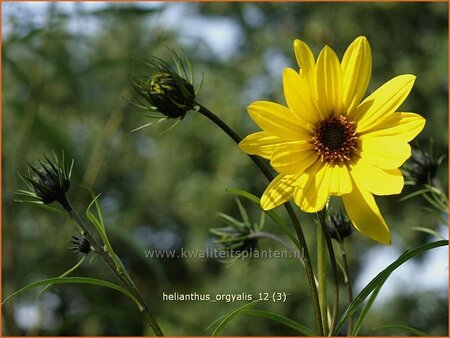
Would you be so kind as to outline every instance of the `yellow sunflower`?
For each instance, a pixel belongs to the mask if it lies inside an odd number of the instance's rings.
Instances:
[[[270,164],[279,174],[268,186],[261,199],[261,208],[269,210],[292,199],[305,212],[316,212],[322,210],[330,196],[341,196],[348,215],[356,229],[375,240],[385,244],[390,244],[390,232],[372,195],[399,194],[404,186],[404,179],[399,168],[411,155],[410,142],[425,126],[425,118],[413,113],[395,111],[408,96],[416,77],[409,74],[397,76],[383,85],[362,101],[370,79],[372,65],[370,45],[365,37],[359,37],[347,48],[341,63],[331,47],[324,46],[316,62],[309,47],[300,40],[294,40],[294,50],[301,71],[286,68],[283,73],[284,96],[288,106],[266,101],[253,102],[248,108],[249,115],[262,130],[246,137],[240,144],[240,148],[247,153],[257,155],[270,160]]]

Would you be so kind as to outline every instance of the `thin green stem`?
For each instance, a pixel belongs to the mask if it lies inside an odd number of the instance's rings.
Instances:
[[[304,264],[308,282],[311,300],[313,307],[314,314],[316,321],[316,328],[319,336],[323,336],[324,334],[322,327],[322,317],[320,312],[320,308],[317,290],[311,260],[307,246],[306,240],[305,238],[298,219],[293,208],[289,203],[285,203],[284,206],[288,213],[294,226],[298,239],[304,254],[303,259]]]
[[[117,267],[114,261],[92,235],[88,228],[71,204],[67,197],[66,197],[65,201],[60,201],[60,203],[72,219],[79,225],[83,232],[83,234],[94,250],[105,262],[119,279],[123,286],[129,290],[131,294],[135,297],[140,304],[140,310],[144,317],[150,325],[156,336],[165,336],[149,309],[143,298],[134,284],[121,269]]]
[[[329,331],[330,336],[333,332],[336,324],[337,316],[339,301],[339,286],[337,265],[333,247],[331,240],[326,223],[325,218],[325,212],[326,211],[322,210],[317,213],[322,229],[325,239],[329,254],[330,259],[332,276],[333,280],[334,288],[333,302],[332,313],[331,321]]]
[[[327,289],[327,270],[326,247],[326,241],[324,232],[321,225],[317,225],[317,268],[318,288],[318,292],[319,302],[320,306],[323,325],[324,334],[327,335],[329,331],[328,330],[328,319],[327,312],[328,314]]]
[[[339,247],[343,262],[343,266],[345,274],[345,278],[344,282],[347,288],[348,298],[348,304],[350,305],[353,301],[353,295],[352,286],[348,261],[343,239],[342,239],[340,240],[339,241]],[[349,336],[352,331],[352,329],[353,323],[352,316],[349,316],[348,321],[348,326],[347,330]]]
[[[305,237],[295,211],[289,203],[285,203],[284,206],[292,222],[303,253],[303,260],[305,267],[313,310],[315,318],[316,328],[318,335],[322,336],[324,335],[322,325],[322,318],[320,310],[318,295],[311,261]],[[242,141],[242,138],[233,131],[228,125],[212,112],[203,106],[197,103],[199,107],[199,113],[203,115],[219,127],[231,138],[238,144]],[[264,161],[259,156],[249,155],[251,159],[258,167],[267,179],[271,182],[274,178],[272,172],[267,168]]]

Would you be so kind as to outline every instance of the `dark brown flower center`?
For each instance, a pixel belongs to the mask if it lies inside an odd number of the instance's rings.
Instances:
[[[315,147],[315,149],[321,158],[322,161],[326,161],[332,164],[339,162],[345,162],[351,160],[353,155],[357,153],[357,136],[355,127],[346,117],[341,115],[342,116],[331,116],[320,122],[314,129],[312,141]]]

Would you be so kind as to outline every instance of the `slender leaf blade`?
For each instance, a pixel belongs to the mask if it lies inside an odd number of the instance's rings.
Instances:
[[[336,326],[333,334],[337,335],[347,319],[354,313],[359,306],[369,295],[373,290],[387,279],[392,272],[404,263],[410,259],[424,252],[435,248],[444,246],[448,245],[448,240],[441,240],[422,245],[410,251],[408,251],[403,254],[386,268],[377,275],[355,298],[353,302],[349,305],[339,321]]]
[[[413,230],[426,233],[436,237],[443,240],[446,240],[446,238],[438,232],[432,229],[427,228],[418,226],[414,226],[416,227],[412,227],[409,229]]]
[[[212,336],[219,336],[228,324],[240,314],[244,311],[249,309],[258,303],[260,302],[258,301],[253,301],[242,306],[232,312],[225,317],[213,332]]]
[[[313,330],[293,320],[286,317],[269,311],[256,310],[250,309],[242,311],[242,315],[246,315],[268,319],[275,321],[300,333],[307,336],[314,336],[317,334]]]
[[[2,305],[13,298],[27,291],[39,286],[43,286],[51,284],[87,284],[106,287],[120,292],[127,296],[131,299],[137,304],[139,308],[143,308],[142,307],[138,300],[126,289],[116,284],[106,281],[98,279],[86,277],[65,277],[61,278],[57,277],[55,278],[51,278],[32,283],[18,290],[7,297],[2,301]]]
[[[390,324],[385,324],[387,325],[382,325],[375,328],[371,329],[371,331],[382,329],[388,329],[401,330],[414,335],[417,336],[428,336],[430,335],[422,331],[412,327],[404,325]]]
[[[377,286],[373,292],[372,292],[370,297],[368,301],[361,312],[358,318],[352,331],[351,335],[354,336],[358,335],[359,331],[360,330],[365,319],[370,309],[375,301],[378,294],[385,282],[389,276],[387,276],[385,280]]]
[[[82,255],[84,256],[72,267],[58,277],[58,278],[62,278],[65,277],[77,269],[83,263],[87,256],[86,255]],[[39,293],[36,297],[40,297],[49,287],[53,285],[54,284],[47,284]]]

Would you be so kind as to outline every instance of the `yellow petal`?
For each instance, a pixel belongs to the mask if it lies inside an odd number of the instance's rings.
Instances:
[[[312,165],[317,159],[317,154],[310,142],[304,141],[299,141],[295,142],[290,142],[282,144],[276,147],[273,153],[270,164],[274,169],[283,174],[296,174],[300,175],[306,169]]]
[[[350,175],[349,170],[346,165],[342,164],[338,164],[340,165],[335,165],[329,168],[330,174],[330,194],[339,196],[343,194],[349,194],[352,190],[352,184]]]
[[[262,210],[270,210],[278,206],[283,204],[292,198],[292,195],[295,188],[293,184],[295,182],[297,175],[284,175],[280,174],[271,182],[264,192],[260,202]]]
[[[311,50],[307,44],[300,40],[296,39],[294,42],[294,50],[295,54],[302,76],[306,79],[312,84],[311,81],[312,81],[315,67],[315,62],[313,54]]]
[[[406,142],[408,142],[415,138],[423,129],[425,125],[426,120],[421,116],[417,114],[406,112],[396,112],[385,119],[381,122],[375,127],[369,129],[362,134],[368,137],[394,137]]]
[[[368,41],[365,37],[360,36],[351,43],[344,54],[341,67],[343,75],[343,104],[349,114],[357,107],[365,93],[371,76],[372,66],[372,62],[371,49]]]
[[[283,79],[284,95],[289,109],[295,113],[302,122],[305,128],[309,130],[313,129],[315,124],[320,120],[320,116],[312,101],[311,90],[304,78],[301,78],[297,72],[290,68],[286,68],[283,73]]]
[[[330,183],[331,179],[328,165],[318,161],[310,168],[302,175],[301,175],[296,183],[296,188],[294,192],[294,201],[303,211],[311,213],[319,211],[323,209],[330,195]]]
[[[282,143],[287,141],[265,131],[261,131],[249,135],[242,140],[239,144],[240,149],[248,154],[253,155],[258,155],[269,160],[276,146]]]
[[[309,136],[308,131],[301,125],[301,121],[286,107],[276,103],[265,101],[258,101],[251,104],[248,108],[248,113],[255,123],[262,129],[280,137],[292,140],[305,139]]]
[[[360,156],[374,165],[384,169],[395,169],[400,167],[411,155],[411,148],[409,144],[396,137],[373,137],[361,136],[361,151]]]
[[[356,229],[371,238],[383,244],[390,244],[390,233],[372,194],[360,188],[354,183],[352,193],[344,195],[342,197],[346,211],[353,224]]]
[[[351,173],[358,185],[362,187],[366,190],[376,195],[387,195],[398,194],[402,191],[404,184],[404,179],[400,169],[382,169],[373,165],[362,157],[356,164],[351,167]]]
[[[392,114],[401,105],[408,95],[411,90],[415,80],[415,75],[404,75],[398,76],[384,84],[363,101],[356,109],[352,117],[359,121],[357,125],[357,132],[361,133],[374,127]]]
[[[326,45],[322,50],[318,58],[316,68],[316,80],[318,104],[321,110],[322,117],[326,117],[332,113],[339,114],[343,113],[342,104],[342,73],[339,61],[334,51]]]

